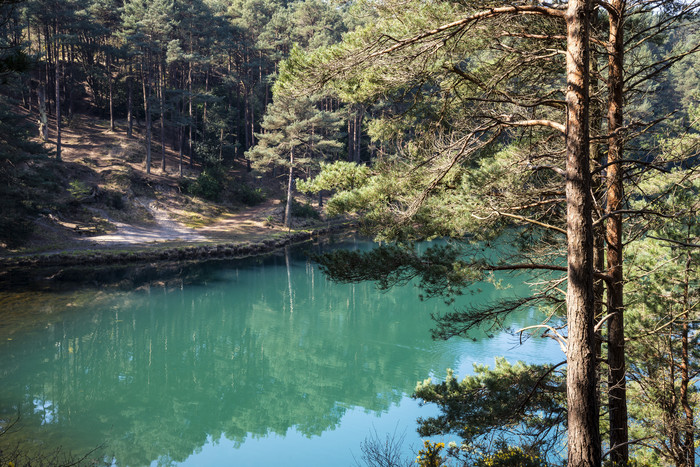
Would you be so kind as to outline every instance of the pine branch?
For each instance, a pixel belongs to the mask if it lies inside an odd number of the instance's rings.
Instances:
[[[507,14],[525,14],[540,15],[561,18],[565,18],[565,10],[558,9],[533,5],[526,5],[522,6],[511,6],[489,9],[447,24],[441,26],[405,39],[396,39],[386,35],[385,37],[397,43],[392,46],[370,54],[367,58],[374,58],[378,56],[385,55],[397,50],[416,43],[426,38],[434,36],[453,29],[461,29],[472,23],[478,22],[479,20],[491,18]]]

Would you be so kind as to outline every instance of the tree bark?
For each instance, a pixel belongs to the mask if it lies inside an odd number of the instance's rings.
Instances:
[[[205,97],[203,109],[203,117],[202,121],[203,133],[206,133],[206,129],[208,122],[208,102],[206,97]],[[209,81],[210,69],[208,65],[205,72],[205,96],[208,96],[209,88]]]
[[[684,423],[684,436],[682,448],[683,456],[683,467],[695,467],[694,415],[693,408],[688,397],[689,387],[692,383],[689,369],[690,365],[689,344],[689,339],[690,329],[689,322],[690,318],[689,314],[691,306],[690,301],[690,271],[693,266],[692,255],[691,251],[687,253],[684,275],[683,302],[684,313],[683,314],[683,322],[681,332],[681,360],[680,364],[681,376],[680,392],[679,396],[681,406],[683,410],[685,418]]]
[[[40,116],[39,119],[39,132],[42,139],[42,142],[46,143],[48,140],[48,117],[46,109],[46,87],[44,82],[41,82],[37,88],[38,106]]]
[[[48,107],[47,105],[49,115],[51,115],[51,97],[50,93],[52,88],[51,87],[52,79],[51,70],[53,69],[52,50],[52,41],[50,38],[49,27],[48,23],[44,23],[44,34],[46,53],[46,58],[45,71],[46,77],[45,81],[46,87],[46,98],[49,103]],[[55,80],[55,75],[53,77]]]
[[[110,131],[114,131],[115,127],[114,123],[113,100],[113,82],[111,68],[111,57],[108,51],[106,54],[106,64],[108,81],[109,103],[110,125]]]
[[[128,91],[127,98],[127,137],[131,138],[133,133],[133,80],[131,74],[131,64],[129,67],[129,75],[127,79],[127,84]]]
[[[361,155],[362,123],[366,109],[364,107],[360,107],[355,117],[354,130],[355,130],[354,137],[354,148],[353,161],[356,163],[360,163]]]
[[[621,162],[623,150],[621,137],[618,133],[623,124],[623,56],[624,52],[623,35],[623,17],[625,0],[612,0],[610,4],[614,11],[609,13],[608,68],[608,130],[610,135],[608,141],[607,194],[607,213],[609,217],[606,222],[608,275],[612,278],[608,285],[607,301],[608,311],[612,315],[608,322],[608,396],[610,431],[611,461],[613,465],[626,466],[629,460],[626,394],[626,372],[624,335],[623,290],[622,222],[621,214],[613,214],[621,208],[623,200],[623,187]]]
[[[355,133],[353,125],[354,121],[354,115],[350,104],[348,107],[348,123],[347,127],[348,149],[348,161],[352,163],[354,156],[355,152],[354,145],[354,137]]]
[[[588,47],[590,7],[590,0],[569,0],[566,14],[567,34],[567,47],[566,70],[567,74],[566,177],[568,263],[567,311],[568,325],[567,360],[568,442],[568,467],[596,467],[601,465],[601,448],[599,435],[594,325],[592,201],[591,196],[589,130],[589,55]]]
[[[183,175],[183,171],[184,165],[183,156],[185,140],[185,131],[184,126],[178,126],[179,146],[178,152],[179,162],[179,176],[182,177]],[[181,112],[181,114],[183,113],[185,112]]]
[[[164,173],[166,170],[166,161],[165,138],[165,122],[164,99],[164,76],[162,60],[159,57],[159,76],[158,80],[159,84],[159,100],[160,122],[161,158],[161,169]]]
[[[70,53],[68,59],[64,60],[63,73],[62,72],[64,106],[63,104],[64,113],[66,111],[69,120],[73,118],[75,105],[74,92],[74,79],[75,56],[73,50],[73,44],[69,48]],[[69,73],[66,72],[65,63],[70,63]]]
[[[255,138],[255,108],[253,104],[253,100],[251,98],[250,103],[251,106],[250,111],[250,128],[251,142],[251,146],[255,146],[256,143]]]
[[[189,164],[192,169],[193,165],[193,113],[192,82],[192,63],[191,59],[188,63],[188,72],[187,76],[188,88],[188,101],[189,109],[188,107],[189,125],[188,152]],[[190,33],[190,53],[192,53],[192,37]]]
[[[61,117],[60,94],[60,81],[59,64],[58,57],[56,57],[55,64],[55,99],[56,137],[56,160],[61,161],[62,156],[61,131]]]
[[[605,226],[602,222],[594,227],[594,271],[599,272],[605,271],[606,267],[605,260],[606,243]],[[603,278],[594,278],[594,314],[596,323],[605,316],[605,291],[606,285]],[[590,126],[591,136],[599,137],[603,132],[604,111],[605,107],[603,103],[591,102],[590,109]],[[590,155],[593,170],[600,169],[605,163],[605,154],[602,143],[597,139],[590,138]],[[598,95],[600,88],[599,72],[597,56],[590,55],[590,95]],[[598,173],[591,181],[593,188],[593,195],[595,200],[601,200],[605,198],[604,173]],[[597,367],[596,372],[598,380],[602,380],[602,368],[601,364],[603,360],[602,351],[603,337],[600,329],[596,334],[596,353]],[[600,25],[596,15],[591,16],[591,27],[597,29]],[[603,401],[599,385],[598,401]],[[603,211],[598,213],[602,215]]]
[[[151,129],[150,106],[148,90],[150,86],[150,76],[148,76],[144,68],[148,65],[142,62],[141,69],[141,73],[143,92],[145,117],[146,135],[146,172],[150,175],[151,163]],[[149,83],[146,83],[147,75]],[[146,59],[144,55],[144,62]]]

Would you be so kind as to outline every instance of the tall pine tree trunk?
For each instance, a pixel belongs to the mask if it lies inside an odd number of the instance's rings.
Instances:
[[[253,104],[253,100],[251,98],[250,103],[251,106],[250,111],[250,124],[251,146],[254,146],[256,144],[255,137],[255,131],[254,133],[255,125],[255,109]]]
[[[568,265],[567,307],[568,335],[567,345],[568,467],[597,467],[601,465],[601,447],[599,434],[594,320],[593,263],[593,243],[589,132],[589,54],[588,49],[590,5],[590,0],[569,0],[566,14],[567,32],[567,49],[566,70],[567,74],[566,177]]]
[[[73,85],[74,81],[75,56],[74,51],[74,46],[70,44],[69,51],[69,57],[67,62],[71,64],[70,68],[70,72],[66,75],[65,63],[63,69],[63,78],[62,76],[64,93],[64,112],[67,108],[68,119],[70,120],[73,118],[75,106],[74,92],[75,86]]]
[[[605,195],[605,188],[603,174],[599,171],[605,162],[605,155],[601,141],[593,137],[590,142],[590,150],[592,170],[599,170],[598,175],[592,178],[593,193],[594,199],[603,199]],[[604,224],[599,224],[594,227],[594,271],[605,271],[605,252],[606,240]],[[606,315],[604,306],[606,282],[601,278],[595,278],[594,287],[594,314],[596,323]],[[603,133],[604,105],[591,102],[591,136],[599,137]],[[590,95],[597,95],[600,91],[599,69],[597,57],[590,55]],[[602,379],[602,372],[601,363],[603,361],[602,352],[603,336],[599,330],[596,334],[596,346],[597,370],[598,380]],[[596,14],[591,19],[591,27],[596,28],[600,26]],[[603,397],[599,395],[599,400]]]
[[[106,64],[108,81],[109,103],[110,125],[110,130],[114,132],[115,126],[114,122],[113,101],[113,82],[111,68],[111,60],[110,55],[108,52],[106,55]]]
[[[355,139],[354,148],[355,152],[353,158],[353,162],[359,163],[361,159],[361,149],[362,127],[362,123],[366,109],[363,107],[361,107],[356,115],[355,120]]]
[[[690,369],[690,359],[689,342],[690,328],[689,323],[690,318],[689,313],[692,306],[690,302],[690,270],[694,267],[692,254],[689,250],[686,254],[686,261],[684,273],[683,302],[683,320],[681,332],[681,360],[680,364],[681,376],[679,400],[685,416],[684,425],[684,436],[682,448],[684,463],[684,467],[695,467],[694,413],[693,408],[689,400],[689,389],[693,383],[691,378]],[[692,239],[690,235],[690,227],[688,227],[688,235],[686,239],[686,243],[691,243]]]
[[[48,115],[46,109],[46,84],[42,81],[39,85],[37,89],[38,107],[40,115],[39,120],[39,131],[42,142],[46,143],[48,140]]]
[[[131,74],[132,72],[131,65],[129,65],[129,75],[127,79],[127,133],[127,137],[131,138],[133,133],[133,80]]]
[[[165,137],[165,124],[164,101],[164,79],[162,62],[159,58],[159,99],[160,121],[161,162],[161,169],[164,173],[166,170],[166,160]]]
[[[151,124],[149,91],[150,85],[150,77],[146,71],[147,65],[145,55],[144,56],[141,67],[141,74],[143,91],[144,107],[145,115],[146,137],[146,172],[150,175],[151,163]],[[148,78],[148,85],[147,81]]]
[[[355,133],[353,124],[354,122],[354,115],[352,111],[352,108],[349,104],[348,109],[348,123],[347,127],[348,149],[347,147],[348,154],[347,154],[349,163],[352,162],[354,157],[355,152],[354,145],[354,139]]]
[[[178,132],[179,142],[178,153],[179,166],[178,168],[180,178],[183,176],[184,164],[183,157],[185,141],[185,127],[181,123],[178,127]],[[181,120],[184,116],[184,112],[183,108],[185,103],[180,102],[178,110]]]
[[[608,218],[606,222],[608,275],[612,278],[608,285],[607,301],[608,313],[613,314],[608,321],[608,396],[610,431],[611,460],[614,465],[626,465],[629,460],[626,394],[626,375],[624,330],[623,295],[622,216],[616,212],[621,208],[623,200],[623,187],[621,162],[623,149],[621,137],[618,133],[623,125],[623,56],[624,52],[623,35],[623,26],[624,0],[614,0],[610,2],[614,12],[610,12],[608,63],[608,127],[607,210]]]
[[[61,130],[61,117],[60,94],[60,80],[59,65],[58,56],[56,56],[55,63],[55,101],[56,134],[56,158],[59,162],[62,158],[62,150],[61,137],[62,139]],[[58,44],[56,41],[55,50],[57,50]]]
[[[223,154],[224,134],[224,128],[222,127],[220,128],[219,143],[219,155],[218,159],[221,164],[223,161]]]
[[[203,112],[203,117],[202,121],[203,129],[203,133],[206,134],[206,129],[208,121],[208,103],[206,97],[204,101]],[[208,95],[209,89],[209,80],[210,70],[208,65],[205,72],[205,96]]]
[[[193,115],[192,76],[192,63],[190,60],[188,63],[188,73],[187,77],[188,85],[189,109],[188,113],[189,117],[189,128],[188,149],[188,153],[189,163],[190,167],[193,167]],[[190,49],[192,48],[191,41],[191,35],[190,38]]]

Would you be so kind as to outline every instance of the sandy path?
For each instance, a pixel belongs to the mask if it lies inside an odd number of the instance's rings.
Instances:
[[[146,244],[158,242],[253,242],[287,232],[281,225],[268,223],[267,218],[279,214],[280,200],[269,200],[257,206],[238,212],[226,213],[207,226],[193,228],[175,220],[187,214],[179,210],[176,203],[169,204],[165,201],[159,201],[149,198],[141,198],[135,200],[150,213],[155,222],[151,225],[138,225],[112,219],[106,210],[95,207],[88,208],[116,227],[114,232],[102,235],[76,238],[79,243],[86,247],[97,245],[107,247],[113,246]],[[76,115],[72,125],[64,128],[62,140],[64,161],[82,164],[87,160],[91,161],[90,170],[94,171],[91,182],[96,184],[102,182],[100,173],[126,164],[150,184],[173,188],[178,186],[174,173],[164,173],[155,165],[150,174],[145,174],[144,163],[124,161],[124,153],[130,145],[139,144],[138,138],[128,139],[121,127],[114,131],[109,130],[101,123],[82,115]],[[169,172],[177,167],[177,155],[168,148],[167,152]],[[50,136],[54,137],[53,130],[54,126],[50,124]]]
[[[104,246],[113,245],[131,245],[158,242],[172,241],[193,242],[209,242],[225,240],[230,241],[255,241],[269,236],[276,231],[284,231],[279,227],[272,227],[267,224],[266,219],[278,209],[279,201],[272,200],[250,209],[239,213],[227,213],[216,222],[208,226],[197,229],[190,228],[172,219],[167,210],[160,206],[157,201],[138,197],[136,201],[151,213],[157,225],[147,226],[139,226],[117,221],[110,219],[106,212],[99,210],[99,214],[115,226],[117,230],[113,233],[90,237],[82,237],[80,241]]]
[[[203,234],[212,239],[220,240],[241,241],[257,241],[270,236],[276,232],[287,232],[281,225],[272,225],[267,222],[267,218],[274,215],[277,210],[279,210],[281,204],[279,200],[269,200],[261,204],[237,213],[228,213],[222,216],[217,222],[197,230],[199,233]]]
[[[154,226],[138,226],[117,221],[109,218],[105,212],[100,211],[100,215],[105,218],[117,228],[116,232],[108,234],[84,238],[80,240],[95,244],[104,245],[135,244],[155,242],[170,241],[203,242],[209,239],[205,236],[200,234],[195,230],[187,227],[171,219],[166,210],[158,207],[158,203],[154,200],[137,198],[136,201],[151,213],[156,223]]]

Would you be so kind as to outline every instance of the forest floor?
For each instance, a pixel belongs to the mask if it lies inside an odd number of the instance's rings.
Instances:
[[[187,195],[182,186],[195,180],[201,168],[185,165],[180,177],[178,152],[166,144],[165,159],[167,169],[161,170],[162,154],[159,140],[152,143],[152,161],[150,174],[145,171],[145,145],[139,128],[135,126],[133,138],[126,137],[125,122],[118,122],[114,131],[110,130],[108,121],[78,114],[62,130],[62,151],[58,174],[63,190],[59,190],[48,209],[38,218],[32,235],[18,248],[0,247],[0,256],[19,256],[64,252],[68,251],[141,248],[154,245],[173,246],[254,243],[328,226],[325,220],[302,220],[289,229],[282,225],[283,207],[279,190],[275,185],[262,186],[260,181],[247,174],[243,165],[239,170],[231,169],[229,184],[243,183],[252,188],[261,187],[268,197],[258,205],[248,206],[225,194],[221,202],[213,202]],[[44,146],[55,150],[55,124],[50,121],[49,139]],[[31,115],[20,109],[30,119]]]

